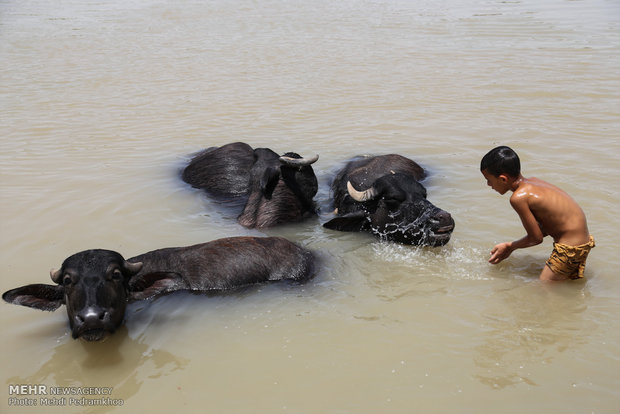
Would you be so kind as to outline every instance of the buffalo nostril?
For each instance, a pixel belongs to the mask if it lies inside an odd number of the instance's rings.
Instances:
[[[83,324],[83,323],[103,321],[108,313],[102,309],[88,308],[84,312],[80,312],[76,317],[78,322]]]
[[[444,224],[450,223],[452,222],[452,218],[450,214],[450,213],[447,212],[442,210],[435,214],[434,219],[438,221],[439,223]]]

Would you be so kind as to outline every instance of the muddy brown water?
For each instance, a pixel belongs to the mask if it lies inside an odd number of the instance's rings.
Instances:
[[[338,1],[69,1],[58,2],[26,1],[0,2],[0,143],[0,261],[3,266],[2,291],[27,283],[50,282],[48,272],[70,254],[89,248],[109,248],[129,257],[160,247],[188,245],[234,235],[282,235],[318,252],[321,270],[307,285],[271,284],[222,295],[175,294],[129,307],[123,328],[104,343],[91,344],[71,339],[64,310],[48,313],[2,303],[0,412],[107,412],[312,413],[508,413],[543,412],[617,413],[620,408],[620,289],[618,279],[620,180],[620,5],[614,1]],[[425,184],[432,202],[453,214],[457,226],[449,244],[441,248],[418,248],[381,242],[371,236],[329,231],[320,226],[331,217],[328,186],[336,167],[357,154],[392,153],[411,156],[430,172]],[[234,141],[321,157],[314,167],[320,182],[318,218],[266,231],[247,230],[236,224],[234,213],[180,182],[177,174],[192,152]],[[513,146],[521,156],[524,175],[541,177],[567,190],[582,206],[598,244],[589,257],[585,282],[545,285],[536,280],[552,242],[517,252],[497,267],[486,263],[493,244],[522,237],[523,230],[507,199],[489,189],[478,169],[481,156],[499,143]],[[83,406],[96,397],[82,394],[51,407],[55,386],[74,392],[106,387],[108,399]],[[17,384],[44,385],[48,395],[16,393]],[[17,407],[17,400],[35,400],[37,407]]]

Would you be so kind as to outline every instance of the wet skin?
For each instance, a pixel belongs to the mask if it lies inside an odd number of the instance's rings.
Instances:
[[[541,243],[545,235],[550,235],[556,243],[563,243],[569,245],[579,245],[589,242],[589,232],[585,215],[582,209],[566,192],[551,184],[537,178],[526,178],[521,175],[517,177],[512,177],[503,174],[496,177],[483,169],[482,173],[491,188],[501,194],[511,191],[510,203],[519,216],[527,234],[516,241],[497,244],[491,251],[490,263],[496,264],[507,258],[515,249],[530,247]],[[541,279],[550,279],[565,278],[552,272],[546,265],[541,274]]]

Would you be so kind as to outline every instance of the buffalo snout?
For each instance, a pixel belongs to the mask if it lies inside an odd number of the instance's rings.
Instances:
[[[102,309],[95,307],[90,307],[76,314],[76,321],[80,324],[87,326],[95,326],[103,321],[109,314],[108,312]]]
[[[455,222],[450,213],[441,209],[437,209],[429,219],[430,228],[427,237],[430,245],[439,246],[445,245],[449,241],[455,226]]]
[[[77,313],[73,319],[72,335],[74,339],[80,337],[88,341],[98,341],[104,338],[109,333],[113,333],[117,327],[116,324],[112,324],[111,314],[106,310],[96,306],[90,306]]]

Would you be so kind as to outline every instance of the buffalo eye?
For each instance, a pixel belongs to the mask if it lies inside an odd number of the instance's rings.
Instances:
[[[119,268],[115,268],[111,273],[109,279],[117,281],[122,279],[123,277],[123,275],[120,269]]]
[[[65,274],[62,280],[62,284],[65,286],[68,286],[72,284],[72,279],[70,275],[69,274]]]

